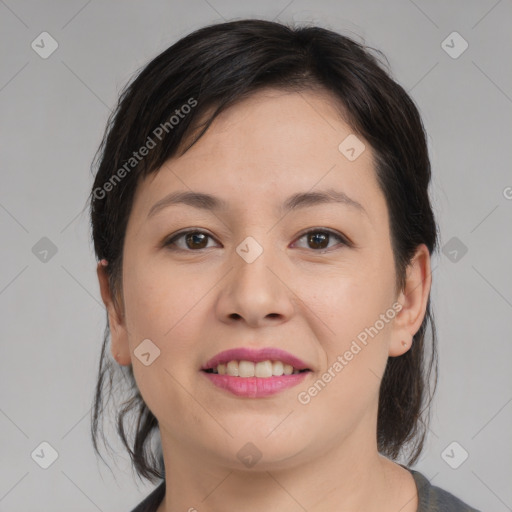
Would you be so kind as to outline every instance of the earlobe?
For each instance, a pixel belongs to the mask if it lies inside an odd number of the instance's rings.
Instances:
[[[131,360],[129,346],[128,335],[124,319],[115,304],[111,293],[108,275],[105,268],[107,264],[106,260],[101,260],[97,266],[97,272],[99,283],[101,296],[107,310],[111,339],[111,353],[115,360],[121,365],[127,365],[131,364]]]
[[[395,357],[400,356],[406,353],[410,349],[411,349],[414,342],[413,335],[409,335],[407,339],[402,339],[398,341],[392,340],[391,345],[390,343],[389,351],[388,355],[391,357]]]
[[[402,306],[402,308],[394,319],[392,339],[389,348],[389,357],[396,357],[401,355],[411,348],[413,341],[413,336],[420,328],[424,318],[431,286],[430,254],[428,249],[425,244],[420,244],[407,269],[407,273],[405,287],[400,293],[398,301]]]

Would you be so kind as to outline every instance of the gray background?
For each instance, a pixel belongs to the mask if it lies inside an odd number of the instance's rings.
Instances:
[[[423,456],[415,467],[435,483],[483,511],[512,511],[512,402],[512,271],[512,199],[511,147],[512,71],[510,67],[512,6],[510,0],[436,2],[395,0],[389,2],[276,0],[253,2],[226,0],[160,1],[0,1],[1,47],[0,96],[1,120],[1,161],[0,224],[2,233],[0,282],[1,334],[1,442],[0,511],[128,511],[154,487],[134,479],[126,455],[113,435],[111,443],[121,454],[111,466],[115,476],[94,455],[89,435],[89,416],[105,318],[97,281],[85,202],[93,181],[89,166],[121,87],[138,68],[190,31],[209,23],[246,17],[317,23],[349,35],[383,51],[390,61],[394,77],[410,92],[420,109],[428,133],[434,176],[431,192],[441,231],[441,252],[434,259],[432,298],[439,332],[440,379],[431,428]],[[45,30],[59,43],[56,52],[43,60],[30,45]],[[42,469],[30,455],[45,440],[60,454],[48,469]],[[441,45],[456,30],[470,46],[455,59]],[[43,261],[36,244],[45,236],[58,248]],[[446,463],[460,460],[463,448],[470,456],[455,470]],[[454,52],[461,48],[461,40],[448,41]],[[446,455],[445,448],[455,441],[460,445]]]

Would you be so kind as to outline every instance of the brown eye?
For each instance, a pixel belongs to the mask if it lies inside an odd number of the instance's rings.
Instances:
[[[193,251],[207,248],[208,239],[212,237],[206,233],[201,231],[197,231],[190,230],[176,235],[164,243],[164,246],[169,247],[172,249],[174,248],[170,246],[177,246],[177,250],[188,250]],[[182,239],[184,240],[184,246],[176,243],[178,241]]]
[[[307,235],[306,234],[307,238],[309,244],[313,244],[312,248],[317,249],[324,249],[329,245],[327,244],[326,246],[326,240],[328,243],[329,237],[330,235],[325,233],[319,232],[315,232]]]
[[[329,242],[333,239],[337,239],[343,245],[348,245],[347,241],[339,234],[329,230],[317,229],[319,230],[311,230],[303,234],[299,239],[300,240],[306,238],[306,242],[309,248],[311,248],[317,251],[325,250],[329,248]]]
[[[189,248],[196,249],[201,249],[206,247],[207,243],[207,236],[203,233],[190,233],[185,235],[185,242]]]

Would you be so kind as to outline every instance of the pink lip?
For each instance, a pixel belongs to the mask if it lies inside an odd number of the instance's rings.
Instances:
[[[268,378],[250,377],[246,378],[202,372],[200,372],[204,375],[215,385],[238,396],[257,398],[269,396],[296,385],[300,383],[311,372],[279,376],[273,376]]]
[[[255,362],[259,362],[267,360],[276,361],[281,361],[286,364],[290,365],[295,369],[301,370],[306,369],[310,369],[303,361],[287,352],[280,349],[270,347],[268,348],[258,349],[240,348],[227,350],[219,353],[205,363],[201,370],[211,369],[216,367],[220,364],[226,363],[233,360],[240,361],[242,360]]]

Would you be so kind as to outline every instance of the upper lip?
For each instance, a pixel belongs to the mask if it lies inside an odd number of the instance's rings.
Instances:
[[[295,369],[299,370],[310,369],[302,360],[283,350],[276,348],[269,347],[261,349],[239,348],[226,350],[219,353],[205,363],[201,370],[216,368],[218,364],[223,364],[234,360],[239,361],[243,360],[248,361],[257,362],[269,360],[274,361],[280,361],[291,366]]]

